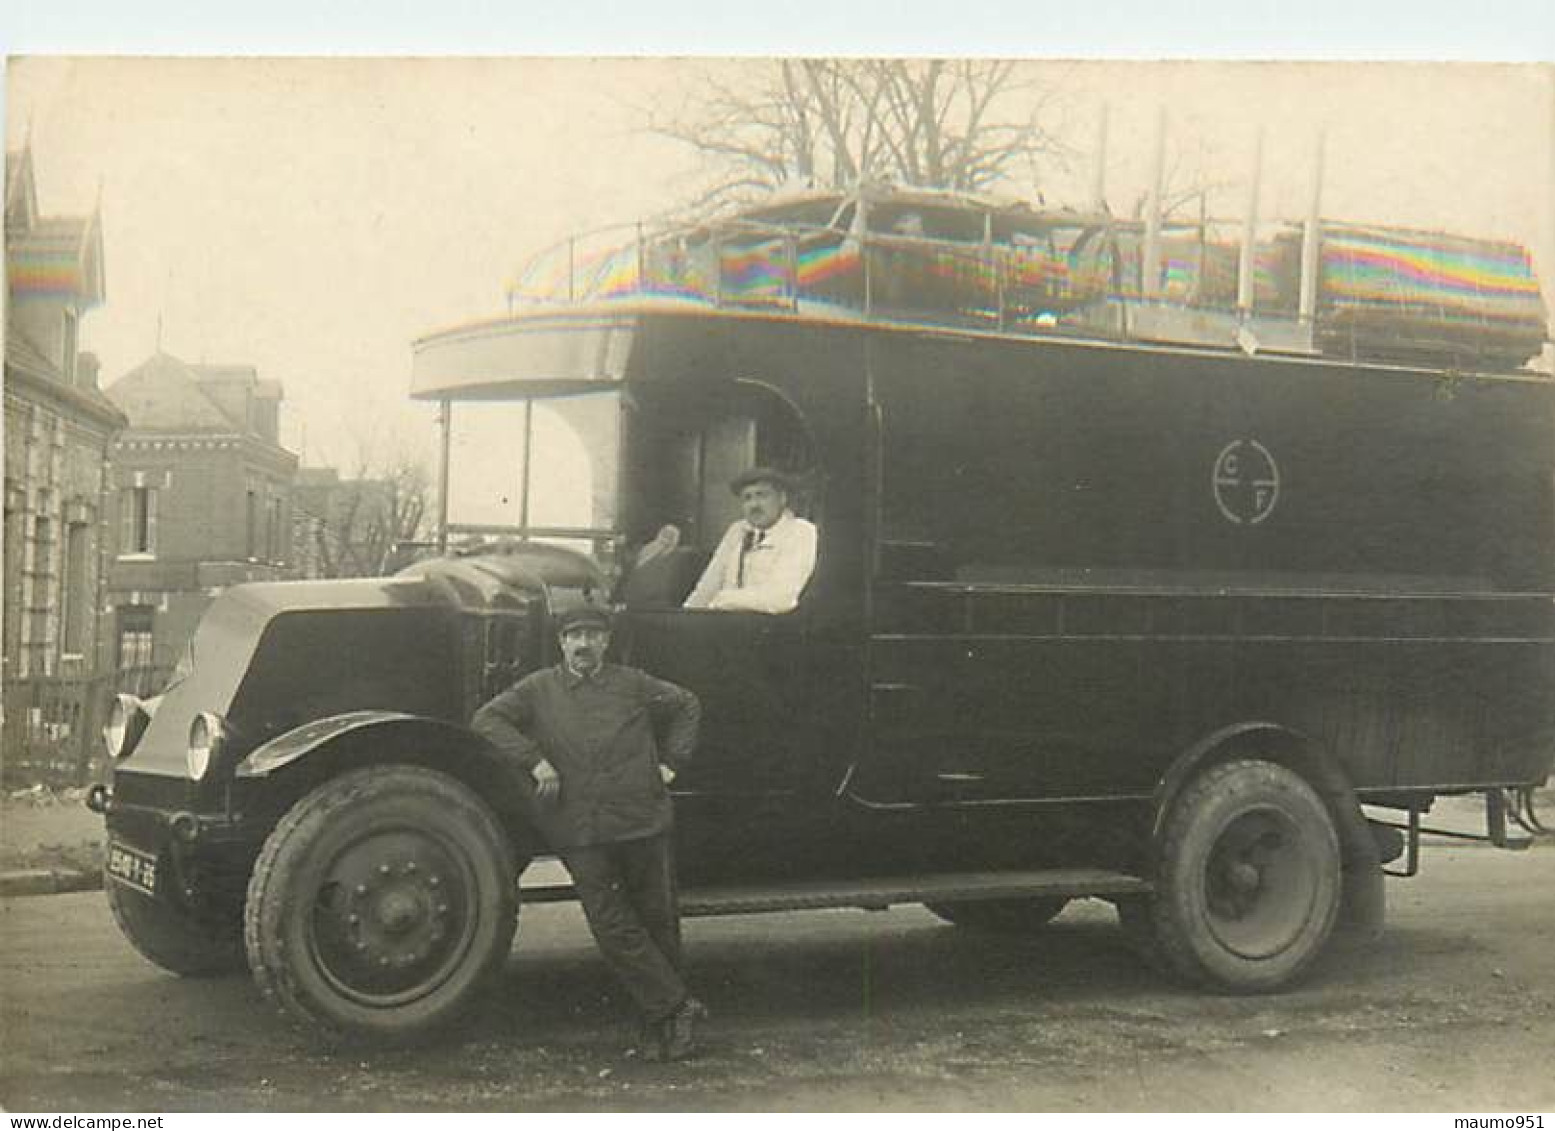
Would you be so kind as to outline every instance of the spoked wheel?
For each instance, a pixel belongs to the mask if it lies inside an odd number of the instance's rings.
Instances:
[[[250,883],[246,935],[250,965],[260,986],[289,1015],[331,1035],[394,1041],[418,1036],[456,1017],[506,961],[516,925],[516,873],[507,839],[486,805],[456,779],[418,767],[390,766],[352,772],[325,784],[297,804],[266,841]]]
[[[1070,900],[1063,897],[1038,897],[1019,899],[1004,899],[925,903],[926,909],[947,922],[968,929],[1002,933],[1027,933],[1040,930],[1059,914]]]
[[[1340,904],[1340,847],[1325,803],[1300,776],[1283,766],[1259,761],[1238,761],[1210,769],[1183,791],[1166,819],[1156,897],[1149,903],[1155,936],[1172,967],[1187,978],[1223,989],[1250,993],[1278,989],[1300,976],[1320,953],[1333,927]]]

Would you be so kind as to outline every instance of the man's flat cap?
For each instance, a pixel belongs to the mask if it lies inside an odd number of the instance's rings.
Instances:
[[[741,494],[747,487],[760,483],[769,484],[790,495],[794,494],[795,483],[792,476],[785,472],[775,468],[763,466],[757,466],[744,471],[731,480],[730,485],[731,492],[736,495]]]
[[[608,631],[612,627],[609,611],[590,604],[584,604],[563,611],[556,617],[556,630],[558,634],[564,634],[571,630],[583,627],[595,627]]]

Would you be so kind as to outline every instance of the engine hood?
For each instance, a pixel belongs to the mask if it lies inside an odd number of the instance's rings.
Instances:
[[[225,716],[230,710],[268,628],[282,617],[306,613],[407,609],[432,609],[450,604],[449,595],[424,578],[397,578],[252,583],[235,586],[218,595],[204,614],[182,662],[162,694],[157,709],[131,755],[119,765],[126,770],[183,776],[189,727],[196,714],[206,711]]]
[[[408,566],[395,580],[421,579],[444,598],[466,607],[483,608],[519,607],[537,597],[548,597],[555,590],[572,590],[586,599],[609,592],[605,574],[591,558],[578,551],[559,546],[528,542],[503,542],[486,545],[472,552],[430,559]]]

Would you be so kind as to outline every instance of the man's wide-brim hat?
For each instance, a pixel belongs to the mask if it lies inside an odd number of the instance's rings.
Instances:
[[[749,469],[734,477],[729,484],[732,494],[739,495],[748,487],[760,483],[769,484],[789,495],[794,494],[795,484],[793,476],[786,472],[772,467],[758,466]]]
[[[556,618],[556,631],[560,635],[575,629],[586,627],[594,627],[608,631],[612,627],[609,611],[592,605],[585,604],[561,612]]]

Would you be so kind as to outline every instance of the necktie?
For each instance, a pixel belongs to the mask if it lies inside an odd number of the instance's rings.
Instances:
[[[762,535],[757,531],[753,529],[745,532],[743,538],[737,565],[736,587],[743,587],[745,576],[746,557],[760,544]]]

